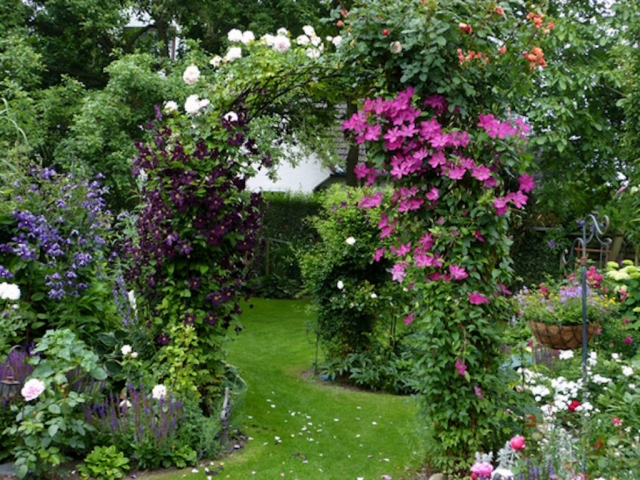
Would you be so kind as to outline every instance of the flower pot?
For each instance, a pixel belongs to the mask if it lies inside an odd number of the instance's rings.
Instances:
[[[544,346],[552,349],[567,350],[577,349],[582,347],[583,333],[583,324],[571,325],[551,325],[539,322],[529,321],[529,325],[538,342]],[[589,341],[595,333],[598,327],[598,324],[588,324],[587,333],[587,341]]]

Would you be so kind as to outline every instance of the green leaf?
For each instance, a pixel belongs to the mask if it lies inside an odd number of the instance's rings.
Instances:
[[[58,431],[59,430],[59,426],[56,424],[52,424],[54,425],[50,425],[48,429],[48,434],[52,437],[54,437]]]
[[[54,404],[49,405],[48,409],[50,413],[54,414],[55,415],[59,415],[61,412],[60,406],[58,404],[52,403]]]

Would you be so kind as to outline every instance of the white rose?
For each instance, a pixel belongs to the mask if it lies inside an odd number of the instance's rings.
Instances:
[[[279,35],[275,37],[274,42],[272,47],[275,51],[283,53],[290,49],[291,45],[289,38],[283,35]]]
[[[15,284],[11,284],[4,282],[0,284],[0,299],[14,301],[18,301],[21,295],[19,286]]]
[[[161,384],[155,385],[152,390],[152,398],[159,400],[165,398],[167,394],[167,389],[164,385]]]
[[[308,37],[312,37],[316,36],[316,33],[314,27],[307,25],[303,27],[304,34],[305,33]]]
[[[316,36],[312,36],[311,38],[310,36],[311,43],[315,46],[316,46],[320,45],[322,41],[320,37]]]
[[[164,105],[164,111],[168,113],[170,113],[178,110],[178,106],[176,102],[174,101],[166,101]]]
[[[273,46],[276,37],[270,34],[265,34],[265,35],[261,37],[261,41],[267,45],[268,46]]]
[[[137,352],[133,352],[130,354],[131,358],[136,359],[138,357],[138,353]]]
[[[316,48],[308,48],[306,52],[307,57],[313,59],[318,59],[320,56],[320,50],[319,50]]]
[[[229,62],[238,59],[242,57],[242,49],[239,47],[230,47],[228,51],[223,60],[227,62]]]
[[[349,237],[346,239],[346,243],[349,245],[354,245],[356,243],[356,239],[353,237]]]
[[[242,42],[243,38],[243,34],[241,30],[237,29],[232,29],[232,30],[228,32],[228,40],[231,42]]]
[[[338,47],[340,46],[342,41],[342,37],[341,36],[337,36],[332,39],[332,44],[333,42],[334,46]]]
[[[125,345],[121,347],[121,352],[123,356],[126,356],[132,353],[132,347],[129,345]]]
[[[187,113],[193,115],[197,113],[200,109],[200,101],[198,97],[198,95],[194,94],[189,96],[185,102],[184,108]]]
[[[277,35],[282,36],[287,36],[289,35],[289,31],[285,28],[281,28],[276,31]]]
[[[209,63],[216,68],[220,66],[223,60],[219,55],[215,55],[210,61]]]
[[[246,45],[247,45],[255,40],[255,36],[253,32],[251,31],[245,31],[242,35],[242,37],[241,42]]]
[[[402,50],[402,46],[400,42],[399,41],[395,41],[390,44],[390,49],[391,53],[396,54],[400,53]]]
[[[341,290],[344,288],[344,283],[342,281],[338,281],[337,283],[337,287],[340,291]]]
[[[183,81],[189,85],[193,85],[197,83],[200,77],[200,71],[197,66],[193,64],[187,67],[183,75]]]
[[[310,42],[310,38],[305,35],[301,35],[297,37],[296,42],[298,45],[305,46],[309,44]]]

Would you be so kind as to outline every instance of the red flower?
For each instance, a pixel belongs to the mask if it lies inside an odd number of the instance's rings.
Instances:
[[[569,411],[573,412],[582,404],[577,400],[572,400],[568,408]]]
[[[617,426],[621,425],[621,420],[618,418],[615,417],[611,419],[613,424],[616,426]]]
[[[382,33],[385,37],[389,35],[389,30],[385,28]]]

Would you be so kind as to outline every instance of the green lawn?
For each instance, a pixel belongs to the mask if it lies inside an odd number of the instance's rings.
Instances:
[[[249,388],[243,402],[234,412],[234,426],[249,438],[244,448],[224,460],[224,469],[216,478],[246,479],[253,478],[273,479],[282,477],[301,480],[326,479],[379,479],[386,474],[396,480],[413,478],[422,458],[417,434],[415,430],[416,407],[410,398],[353,391],[326,384],[317,384],[303,378],[303,372],[311,368],[316,349],[306,332],[305,323],[311,318],[306,310],[308,303],[303,301],[257,299],[253,309],[246,308],[242,319],[245,329],[229,346],[229,361],[238,367]],[[198,475],[183,471],[165,478],[205,478],[204,472]]]

